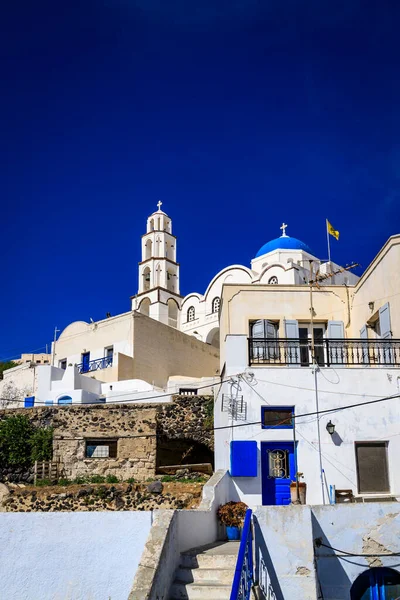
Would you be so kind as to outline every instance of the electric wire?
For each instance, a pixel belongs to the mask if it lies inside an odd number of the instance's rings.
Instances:
[[[358,557],[381,557],[400,556],[400,552],[373,553],[356,553],[350,552],[343,550],[338,549],[328,544],[326,544],[319,540],[315,540],[315,545],[317,548],[321,547],[325,547],[335,552],[340,554],[337,555],[339,559],[341,555],[347,557],[347,556]]]

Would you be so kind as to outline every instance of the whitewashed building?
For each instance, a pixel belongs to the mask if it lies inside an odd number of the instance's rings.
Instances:
[[[283,223],[281,237],[264,244],[251,262],[250,268],[242,265],[230,265],[220,271],[213,277],[204,293],[192,292],[183,297],[180,294],[180,275],[177,260],[177,239],[172,233],[172,220],[162,209],[159,201],[157,211],[150,215],[147,221],[146,233],[142,236],[142,259],[139,265],[139,281],[138,294],[132,297],[132,309],[187,333],[206,343],[219,347],[219,316],[222,288],[224,284],[292,284],[303,285],[309,278],[310,260],[314,261],[314,269],[324,274],[338,267],[333,263],[321,263],[306,244],[286,234],[287,225]],[[331,285],[356,282],[358,278],[352,273],[346,272],[329,279]]]
[[[261,276],[256,284],[225,283],[223,287],[220,319],[221,333],[221,375],[230,381],[224,383],[215,407],[215,467],[230,471],[241,498],[250,505],[271,504],[288,504],[290,500],[290,484],[296,482],[296,473],[301,484],[306,484],[307,503],[318,504],[344,498],[351,500],[385,499],[400,496],[400,469],[398,459],[400,452],[400,236],[392,236],[359,279],[346,272],[322,281],[323,285],[308,287],[309,273],[304,271],[302,260],[312,258],[308,249],[300,242],[291,249],[286,248],[287,239],[283,237],[265,246],[266,253],[252,262],[266,264],[277,281]],[[313,280],[324,270],[315,259]]]

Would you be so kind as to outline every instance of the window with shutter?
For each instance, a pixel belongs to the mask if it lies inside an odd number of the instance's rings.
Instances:
[[[285,320],[285,334],[286,338],[291,340],[287,342],[287,346],[286,350],[287,358],[286,362],[287,362],[293,365],[300,366],[300,355],[299,332],[299,326],[297,320]]]
[[[385,493],[390,491],[388,474],[387,451],[387,442],[358,442],[355,444],[356,452],[357,471],[358,483],[358,493]]]

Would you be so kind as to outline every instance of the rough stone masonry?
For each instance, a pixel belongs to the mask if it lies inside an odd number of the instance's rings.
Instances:
[[[0,411],[0,420],[13,414],[25,414],[35,427],[54,427],[53,446],[53,459],[58,465],[59,476],[72,479],[94,475],[114,475],[121,481],[133,478],[137,481],[144,481],[155,476],[157,463],[157,452],[161,445],[171,445],[177,441],[190,442],[190,450],[195,444],[212,452],[214,441],[212,426],[212,418],[213,398],[209,396],[176,396],[171,404],[82,405],[12,409]],[[87,441],[94,442],[116,442],[116,449],[114,457],[89,457],[87,451]]]

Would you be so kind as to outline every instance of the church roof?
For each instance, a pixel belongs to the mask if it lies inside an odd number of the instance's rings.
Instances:
[[[313,253],[307,244],[295,238],[285,235],[283,235],[280,237],[272,240],[263,245],[256,254],[256,258],[257,258],[275,250],[279,249],[302,250],[310,254],[314,254]]]

